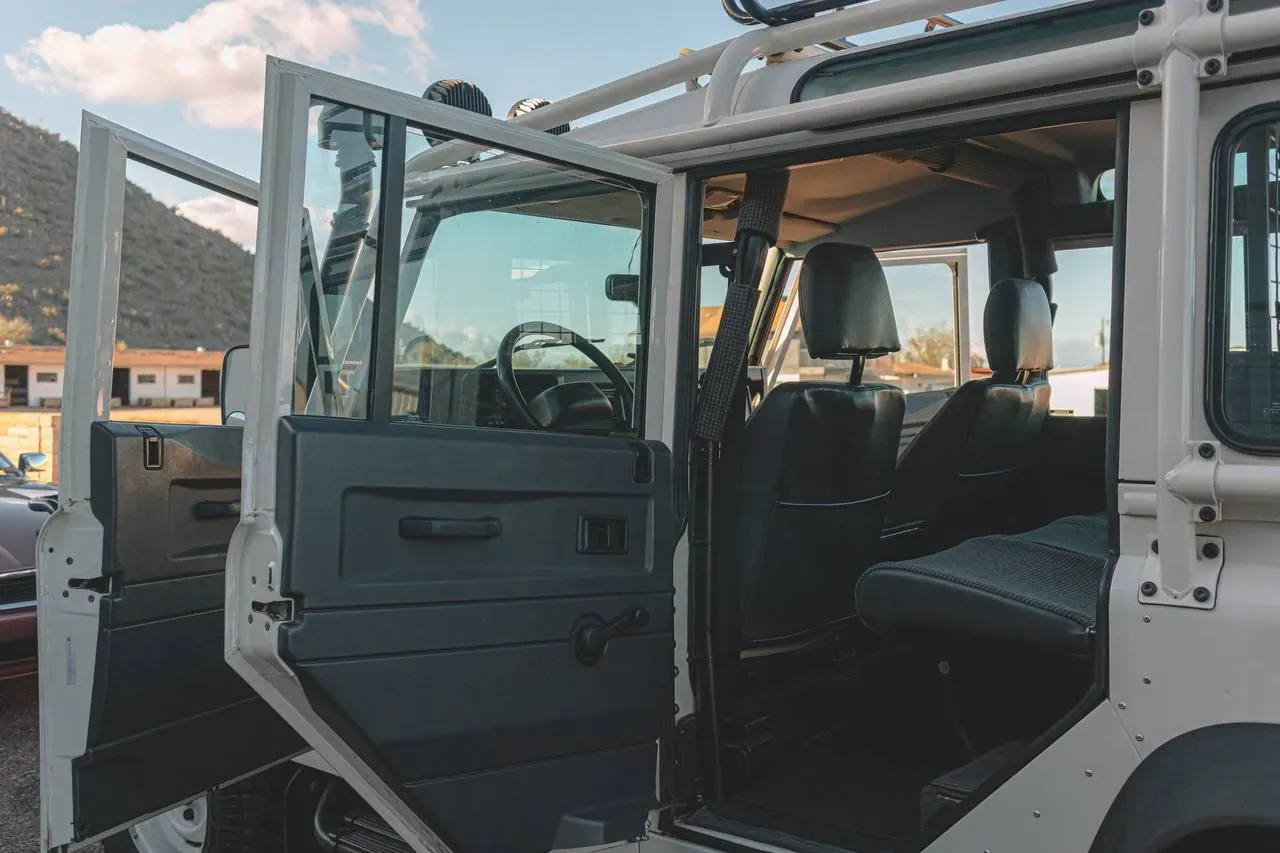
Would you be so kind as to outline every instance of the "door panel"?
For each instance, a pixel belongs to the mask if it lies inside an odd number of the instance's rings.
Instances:
[[[98,422],[91,429],[91,504],[104,532],[99,627],[86,750],[73,764],[76,837],[90,838],[304,750],[302,740],[225,664],[222,653],[225,551],[238,515],[212,511],[239,503],[241,430],[237,427]],[[160,447],[148,461],[147,444]]]
[[[295,671],[313,707],[455,849],[471,851],[535,850],[625,840],[639,835],[654,800],[657,748],[674,704],[671,552],[674,546],[671,455],[662,445],[628,440],[408,424],[372,424],[291,416],[280,423],[277,523],[286,545],[280,593],[303,605],[303,616],[281,627],[280,655]],[[597,664],[584,663],[574,652],[574,638],[584,624],[611,620],[642,607],[649,621],[617,635]],[[624,533],[613,553],[590,553],[583,526],[607,520]],[[424,518],[456,525],[433,536]]]
[[[303,750],[305,745],[224,662],[225,560],[240,500],[242,431],[235,427],[108,422],[112,402],[128,403],[128,370],[114,367],[123,245],[129,244],[124,211],[129,163],[155,167],[248,208],[257,203],[256,183],[87,113],[82,118],[67,325],[67,349],[60,438],[59,505],[42,528],[37,552],[41,757],[41,805],[45,847],[57,848],[98,837]]]

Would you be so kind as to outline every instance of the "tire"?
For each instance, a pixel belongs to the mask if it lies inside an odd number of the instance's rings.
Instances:
[[[217,789],[104,840],[104,853],[280,853],[283,848],[285,819],[284,806],[285,784],[296,768],[290,762],[280,767],[270,769],[232,785]]]

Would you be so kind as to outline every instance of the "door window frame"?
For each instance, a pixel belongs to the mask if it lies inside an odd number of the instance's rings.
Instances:
[[[257,207],[260,186],[250,179],[85,111],[82,115],[75,209],[76,235],[70,274],[66,356],[59,455],[59,505],[89,498],[89,433],[92,423],[109,419],[113,359],[115,351],[121,268],[121,247],[128,161],[137,162],[232,199]]]
[[[963,247],[940,249],[928,248],[897,250],[876,253],[883,267],[921,266],[941,263],[950,267],[952,272],[952,315],[956,348],[956,363],[953,371],[956,388],[972,379],[969,320],[969,276],[967,251]],[[767,341],[761,361],[765,371],[765,393],[775,385],[793,338],[799,318],[799,275],[804,263],[803,257],[790,256],[782,267],[781,274],[784,282],[794,275],[796,280],[783,286],[780,299],[770,328],[775,334]]]
[[[299,272],[310,110],[315,99],[389,116],[387,140],[411,124],[456,141],[441,144],[397,164],[394,156],[383,157],[383,172],[396,171],[382,182],[398,192],[379,201],[378,210],[399,209],[407,190],[431,169],[458,162],[474,151],[497,148],[507,153],[649,187],[660,210],[684,209],[671,201],[685,184],[664,166],[455,108],[273,57],[268,61],[264,129],[263,188],[254,284],[250,374],[264,378],[246,414],[246,434],[252,438],[244,458],[244,516],[274,511],[278,420],[293,413],[292,406],[299,299]],[[659,216],[650,232],[654,259],[669,258],[683,237],[682,228],[668,228]],[[664,320],[666,299],[650,299],[649,317]],[[402,261],[398,253],[378,258],[379,274]],[[651,403],[660,395],[647,394],[644,422],[655,425]],[[646,358],[657,348],[649,345]],[[379,227],[375,217],[369,230]]]

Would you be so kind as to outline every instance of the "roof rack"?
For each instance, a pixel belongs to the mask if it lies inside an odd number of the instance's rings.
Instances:
[[[747,32],[733,39],[701,49],[580,93],[511,120],[537,130],[544,130],[608,110],[710,73],[702,124],[713,125],[731,112],[733,95],[743,70],[752,59],[803,48],[815,44],[837,42],[850,37],[918,21],[948,18],[950,14],[1000,2],[996,0],[880,0],[793,23]],[[406,166],[407,176],[461,161],[480,148],[469,143],[455,142],[434,147],[413,157]]]

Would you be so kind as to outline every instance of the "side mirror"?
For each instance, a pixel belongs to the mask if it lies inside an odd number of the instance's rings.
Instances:
[[[43,470],[49,459],[48,455],[42,452],[30,452],[19,455],[18,466],[19,472],[24,475],[29,472],[38,472]]]
[[[220,398],[221,404],[221,420],[224,425],[243,425],[252,385],[250,370],[250,353],[248,345],[239,345],[226,351],[222,362]]]
[[[638,305],[640,276],[632,274],[611,274],[606,277],[605,288],[607,299],[617,302],[628,302],[634,305]]]

